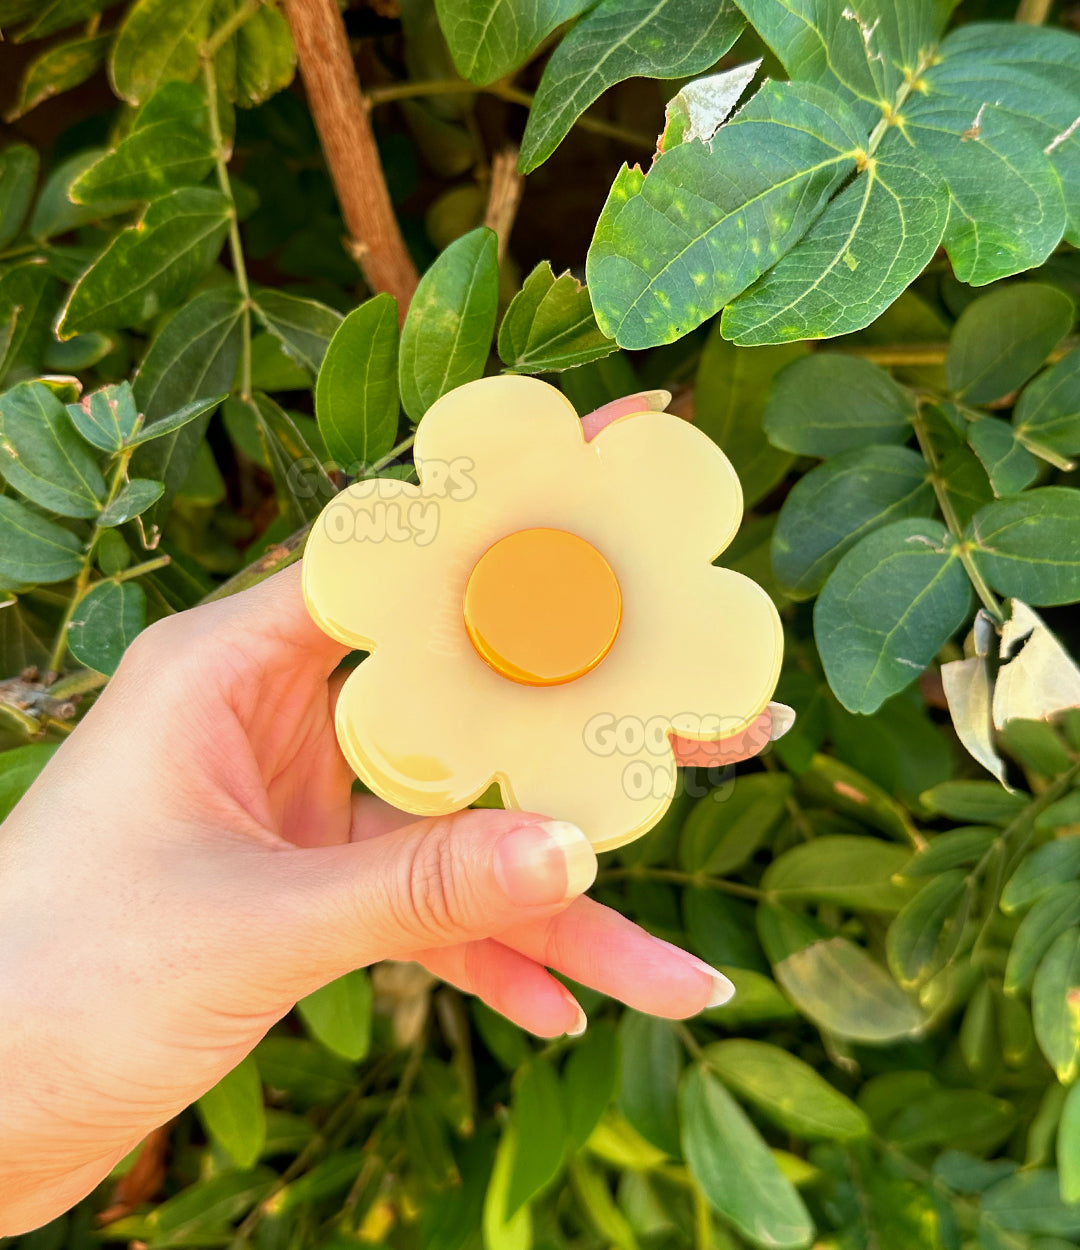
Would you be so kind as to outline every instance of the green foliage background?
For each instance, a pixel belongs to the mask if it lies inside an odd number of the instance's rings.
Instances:
[[[785,618],[787,652],[779,696],[798,710],[797,726],[758,761],[731,771],[693,769],[660,828],[603,861],[596,896],[726,971],[738,988],[733,1001],[683,1025],[642,1017],[577,986],[591,1023],[582,1039],[541,1043],[408,965],[355,972],[308,998],[229,1076],[67,1217],[10,1244],[28,1250],[105,1245],[467,1249],[826,1247],[844,1250],[1059,1250],[1080,1240],[1080,676],[1071,660],[1080,590],[1080,348],[1075,337],[1080,199],[1080,42],[1073,13],[1026,0],[837,0],[410,0],[345,9],[399,221],[424,275],[399,335],[395,299],[364,290],[295,74],[289,27],[274,3],[247,0],[0,0],[8,132],[0,162],[0,817],[8,812],[148,621],[243,585],[298,555],[305,526],[350,475],[410,472],[413,427],[443,390],[500,368],[549,376],[583,411],[640,388],[664,387],[733,460],[744,484],[748,519],[725,560],[765,584]],[[526,195],[505,254],[482,222],[493,154],[517,141]],[[749,73],[688,85],[763,57],[765,63],[734,114]]]

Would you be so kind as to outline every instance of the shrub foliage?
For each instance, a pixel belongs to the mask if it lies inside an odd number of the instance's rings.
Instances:
[[[603,861],[596,895],[728,973],[736,998],[685,1025],[640,1016],[577,986],[591,1022],[583,1038],[542,1043],[408,965],[357,971],[303,1001],[223,1083],[130,1158],[78,1210],[16,1243],[25,1250],[101,1245],[529,1250],[536,1247],[894,1250],[1056,1250],[1080,1243],[1080,677],[1070,657],[1080,596],[1080,350],[1074,331],[1080,276],[1080,37],[1041,0],[898,0],[411,0],[355,5],[345,13],[380,144],[381,171],[422,277],[407,309],[363,284],[295,72],[290,24],[271,0],[0,0],[11,134],[0,157],[0,815],[7,813],[149,621],[242,586],[299,555],[305,528],[336,489],[360,474],[410,472],[411,431],[446,389],[502,368],[557,380],[581,412],[626,393],[661,386],[729,454],[743,481],[748,520],[725,560],[763,582],[783,612],[788,646],[780,692],[799,720],[756,764],[691,771],[659,829]],[[491,159],[511,140],[530,179],[512,238],[514,180]]]

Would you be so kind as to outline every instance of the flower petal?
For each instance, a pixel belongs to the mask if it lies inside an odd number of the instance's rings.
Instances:
[[[321,629],[336,639],[355,648],[370,649],[385,631],[392,628],[402,609],[402,596],[408,598],[412,611],[421,611],[437,592],[444,557],[439,540],[446,518],[444,501],[424,497],[418,486],[391,478],[374,478],[353,484],[334,498],[317,518],[308,539],[303,558],[303,593],[309,611]]]
[[[495,777],[494,736],[505,733],[505,723],[472,716],[476,712],[468,681],[460,679],[460,665],[415,647],[410,654],[390,641],[364,660],[347,680],[338,699],[336,714],[337,738],[350,765],[380,798],[416,815],[444,815],[466,806],[486,790]]]
[[[433,404],[418,426],[413,453],[425,489],[465,456],[472,461],[471,475],[483,486],[514,476],[518,467],[525,467],[531,480],[543,475],[586,444],[579,417],[569,400],[554,387],[535,378],[507,374],[481,379],[449,392]]]
[[[729,460],[705,433],[681,418],[666,412],[641,412],[615,420],[598,433],[590,444],[600,458],[608,494],[632,502],[639,516],[650,526],[669,535],[671,546],[682,546],[710,561],[730,543],[738,528],[743,510],[741,485]]]
[[[539,749],[522,752],[520,740],[514,739],[502,756],[509,776],[501,783],[506,805],[572,822],[582,829],[598,852],[630,842],[653,826],[667,809],[676,791],[677,773],[672,752],[665,742],[644,743],[636,752],[623,751],[614,739],[613,722],[602,715],[596,730],[531,744]]]

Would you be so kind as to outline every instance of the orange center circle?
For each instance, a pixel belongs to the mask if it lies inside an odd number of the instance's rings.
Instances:
[[[622,605],[619,583],[604,556],[588,542],[574,534],[548,527],[516,531],[495,542],[478,560],[469,577],[464,596],[464,620],[470,639],[481,658],[499,674],[524,685],[542,686],[565,684],[595,669],[611,649],[620,628]]]

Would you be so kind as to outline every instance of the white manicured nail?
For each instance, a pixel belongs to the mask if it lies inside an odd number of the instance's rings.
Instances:
[[[770,716],[770,740],[774,741],[785,735],[792,727],[796,719],[796,711],[789,706],[778,702],[769,702],[768,709]]]

